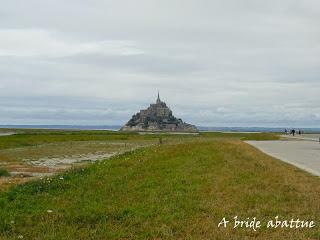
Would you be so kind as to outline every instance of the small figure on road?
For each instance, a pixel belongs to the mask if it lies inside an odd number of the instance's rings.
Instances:
[[[296,133],[295,129],[292,129],[292,135],[295,136],[295,131]]]
[[[298,134],[301,135],[302,133],[300,129],[299,128]]]

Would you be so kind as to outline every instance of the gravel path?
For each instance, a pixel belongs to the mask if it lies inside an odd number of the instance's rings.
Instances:
[[[315,141],[306,141],[300,140],[298,141],[292,140],[288,141],[245,141],[265,153],[281,160],[296,166],[313,174],[320,177],[320,146],[319,142]]]

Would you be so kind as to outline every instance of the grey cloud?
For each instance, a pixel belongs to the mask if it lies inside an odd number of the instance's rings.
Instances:
[[[286,0],[280,1],[232,0],[220,1],[172,0],[154,1],[146,0],[132,1],[128,0],[52,1],[31,0],[26,2],[14,0],[3,2],[0,11],[0,74],[1,108],[0,123],[65,123],[123,123],[135,112],[149,104],[158,89],[177,115],[198,125],[279,126],[289,125],[319,126],[320,54],[320,2],[312,0]]]
[[[183,59],[177,59],[173,57],[166,56],[162,56],[145,53],[146,54],[135,54],[124,56],[111,56],[99,54],[80,54],[74,55],[70,57],[59,58],[54,61],[61,61],[77,63],[98,65],[107,69],[112,68],[119,70],[117,71],[126,70],[132,72],[136,72],[162,74],[166,75],[179,74],[187,74],[191,72],[195,72],[201,69],[200,65],[194,61]]]

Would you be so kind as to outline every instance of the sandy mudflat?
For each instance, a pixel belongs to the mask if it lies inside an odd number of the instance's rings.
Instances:
[[[320,146],[319,142],[315,141],[300,141],[302,140],[297,141],[291,140],[293,141],[245,141],[254,146],[263,152],[267,154],[296,166],[309,172],[317,176],[320,176]]]
[[[3,132],[1,133],[0,131],[0,136],[6,136],[13,135],[16,133],[12,132]]]

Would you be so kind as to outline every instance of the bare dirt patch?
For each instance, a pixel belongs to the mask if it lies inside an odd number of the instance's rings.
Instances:
[[[14,184],[20,183],[37,178],[40,178],[52,175],[66,170],[72,167],[89,164],[100,160],[107,159],[115,155],[119,154],[152,144],[150,141],[133,142],[121,142],[99,141],[84,141],[80,142],[75,142],[53,143],[43,144],[36,146],[23,147],[0,150],[0,167],[2,167],[9,171],[11,175],[10,177],[0,177],[0,188],[6,188]]]

